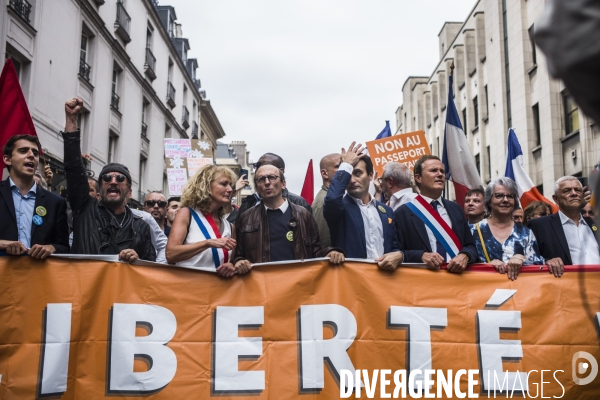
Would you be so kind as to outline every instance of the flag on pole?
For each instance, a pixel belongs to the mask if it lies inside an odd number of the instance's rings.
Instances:
[[[301,192],[300,196],[307,201],[309,205],[312,205],[314,198],[314,182],[313,167],[313,163],[312,158],[308,165],[304,183]]]
[[[481,180],[465,135],[459,117],[453,98],[453,76],[449,75],[449,88],[446,115],[445,131],[443,144],[442,161],[445,167],[446,179],[453,181],[457,203],[463,207],[466,194],[469,190],[476,188],[481,187]]]
[[[16,135],[25,134],[33,135],[37,136],[33,122],[26,103],[19,83],[17,74],[11,59],[9,57],[6,61],[0,77],[0,148],[3,148],[9,138]],[[5,167],[3,160],[0,158],[0,178]]]
[[[550,205],[553,213],[557,213],[558,207],[554,203],[550,201],[539,192],[526,172],[523,166],[523,153],[518,139],[513,129],[509,128],[508,142],[507,161],[506,165],[505,176],[512,179],[517,184],[520,203],[523,209],[533,201],[540,201]]]
[[[376,140],[392,136],[389,120],[385,120],[386,124],[383,130],[376,136]]]

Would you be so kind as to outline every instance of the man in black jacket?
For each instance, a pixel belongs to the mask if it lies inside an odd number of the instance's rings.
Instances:
[[[280,169],[282,173],[285,173],[285,161],[279,156],[272,153],[266,153],[260,157],[257,163],[255,163],[255,171],[263,165],[272,165]],[[291,193],[287,189],[283,189],[282,194],[283,198],[287,199],[291,203],[304,207],[308,212],[312,214],[311,206],[307,203],[305,199],[298,195]],[[242,204],[236,216],[243,214],[247,210],[254,207],[257,204],[261,202],[260,194],[256,193],[243,199]],[[231,223],[236,223],[230,219],[229,219]]]
[[[139,259],[155,261],[156,253],[151,241],[150,227],[138,216],[133,214],[126,204],[131,191],[131,176],[127,167],[118,163],[110,163],[103,168],[100,174],[100,201],[89,195],[89,187],[81,156],[80,133],[77,127],[77,117],[83,105],[83,101],[77,97],[65,103],[66,122],[64,136],[64,159],[69,201],[73,212],[73,222],[74,240],[71,250],[72,254],[118,254],[121,260],[133,262]]]
[[[600,264],[600,257],[599,246],[594,234],[598,229],[592,219],[582,217],[580,211],[583,200],[583,189],[579,180],[572,176],[566,176],[558,179],[554,186],[553,200],[559,205],[559,212],[548,216],[531,219],[529,225],[537,240],[541,255],[545,258],[550,273],[560,278],[564,271],[564,265],[571,265]]]
[[[3,160],[9,171],[9,177],[0,183],[0,249],[11,255],[21,255],[26,253],[33,258],[44,259],[55,253],[69,253],[68,228],[66,210],[66,201],[61,197],[38,186],[33,178],[39,162],[40,142],[36,136],[26,135],[18,135],[10,138],[5,145],[3,151]]]

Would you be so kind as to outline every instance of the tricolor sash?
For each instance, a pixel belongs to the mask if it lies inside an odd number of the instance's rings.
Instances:
[[[189,209],[192,215],[200,230],[206,239],[212,239],[217,238],[217,239],[222,237],[220,232],[216,225],[215,221],[209,213],[200,216],[190,207]],[[211,248],[214,263],[216,269],[223,264],[228,262],[228,250],[221,248]],[[221,254],[223,260],[221,263]]]
[[[444,247],[451,258],[455,257],[462,248],[462,244],[453,230],[441,217],[437,211],[419,194],[416,198],[407,204],[410,209],[434,234]]]

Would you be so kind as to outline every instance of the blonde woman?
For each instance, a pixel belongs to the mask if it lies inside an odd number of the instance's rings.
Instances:
[[[199,170],[188,182],[184,188],[181,200],[181,206],[173,223],[166,249],[166,258],[169,263],[185,266],[215,268],[220,276],[229,278],[235,275],[235,268],[230,262],[236,244],[234,227],[223,216],[231,211],[231,198],[234,192],[232,185],[236,180],[236,176],[229,168],[212,165],[207,165]]]

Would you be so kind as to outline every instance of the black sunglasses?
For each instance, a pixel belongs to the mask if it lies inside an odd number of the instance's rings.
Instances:
[[[113,178],[114,176],[119,184],[125,181],[126,177],[125,175],[119,174],[115,175],[109,174],[105,174],[103,175],[102,176],[102,180],[107,183],[108,183],[112,182]]]
[[[166,201],[150,200],[145,201],[145,203],[146,207],[154,207],[157,203],[160,209],[166,207],[167,203]]]

